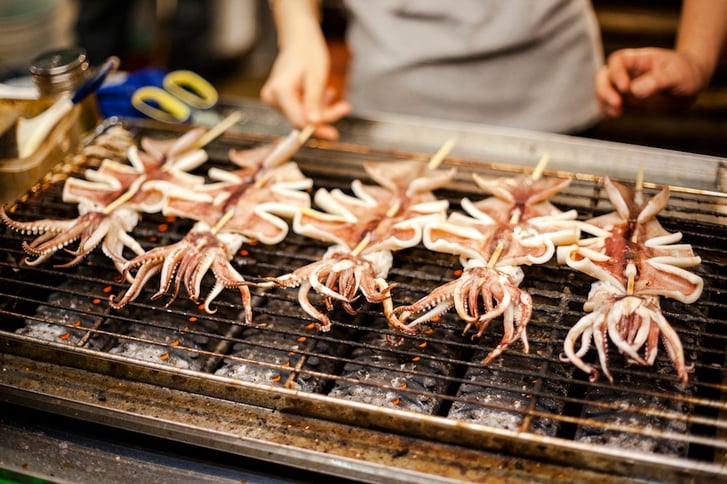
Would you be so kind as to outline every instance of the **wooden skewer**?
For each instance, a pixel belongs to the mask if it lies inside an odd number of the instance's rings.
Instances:
[[[397,199],[387,211],[386,214],[387,217],[393,217],[398,211],[401,205],[401,200]]]
[[[234,215],[235,209],[230,209],[219,219],[215,225],[211,230],[211,234],[215,235],[227,224]]]
[[[428,163],[428,167],[431,169],[435,169],[441,164],[444,159],[455,145],[455,141],[452,137],[443,144],[437,152],[430,160]]]
[[[629,263],[626,268],[625,272],[628,278],[627,283],[627,294],[632,296],[634,292],[635,276],[637,271],[635,266],[633,263]]]
[[[487,265],[490,268],[494,267],[502,253],[505,245],[503,241],[500,241],[497,246],[490,258]],[[521,216],[521,209],[515,209],[512,214],[509,222],[512,226],[518,223]]]
[[[367,233],[366,235],[353,250],[351,253],[354,257],[358,256],[365,248],[369,243],[370,243],[371,239],[370,233]]]
[[[534,169],[531,176],[534,181],[538,180],[541,177],[544,170],[550,159],[549,155],[543,154],[538,163]]]
[[[116,199],[104,208],[103,213],[105,216],[111,213],[118,207],[132,198],[138,191],[146,177],[146,175],[142,175],[129,189]]]
[[[254,186],[256,188],[260,188],[265,185],[265,184],[271,176],[271,172],[266,172],[255,181]]]
[[[313,133],[315,131],[316,127],[315,125],[307,125],[300,133],[298,136],[298,140],[301,145],[305,143],[310,137]]]
[[[638,170],[635,184],[634,193],[634,202],[640,206],[643,202],[643,191],[644,173],[644,169],[642,164]],[[638,231],[634,230],[632,235],[631,240],[634,244],[638,242]]]
[[[193,147],[193,149],[198,149],[203,147],[215,139],[239,121],[242,117],[242,111],[235,111],[210,129],[197,141]]]

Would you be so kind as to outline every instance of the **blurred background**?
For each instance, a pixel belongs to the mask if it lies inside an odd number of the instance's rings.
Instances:
[[[91,65],[98,65],[109,55],[117,55],[122,59],[121,69],[129,72],[145,67],[194,70],[214,84],[222,95],[256,98],[274,59],[276,48],[274,27],[266,0],[150,0],[134,1],[79,0],[0,0],[0,81],[8,82],[29,77],[28,65],[39,54],[56,48],[80,46],[86,49]],[[727,60],[724,55],[711,86],[686,114],[628,115],[620,119],[605,121],[594,133],[595,138],[727,157]],[[601,26],[605,53],[624,47],[654,46],[673,47],[681,0],[592,0]],[[323,0],[323,26],[331,48],[333,63],[332,83],[344,88],[348,55],[343,41],[346,25],[345,13],[338,0]]]

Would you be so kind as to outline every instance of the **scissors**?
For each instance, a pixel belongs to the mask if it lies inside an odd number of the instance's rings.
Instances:
[[[160,121],[176,123],[183,123],[192,119],[196,112],[212,108],[217,102],[219,97],[216,89],[206,80],[194,72],[187,70],[175,70],[166,74],[161,82],[163,87],[153,86],[143,86],[135,90],[130,101],[136,109],[149,117]]]

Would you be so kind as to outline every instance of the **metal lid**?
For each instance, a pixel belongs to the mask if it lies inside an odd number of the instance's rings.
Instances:
[[[30,71],[33,75],[46,76],[54,76],[78,69],[79,67],[85,71],[87,67],[87,58],[85,49],[81,48],[69,48],[50,51],[41,54],[34,59],[30,66]]]

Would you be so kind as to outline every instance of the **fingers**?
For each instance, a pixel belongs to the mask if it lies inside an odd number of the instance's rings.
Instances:
[[[596,78],[596,91],[597,97],[601,111],[606,117],[617,117],[623,114],[623,97],[612,84],[607,66],[602,66],[597,73]]]

